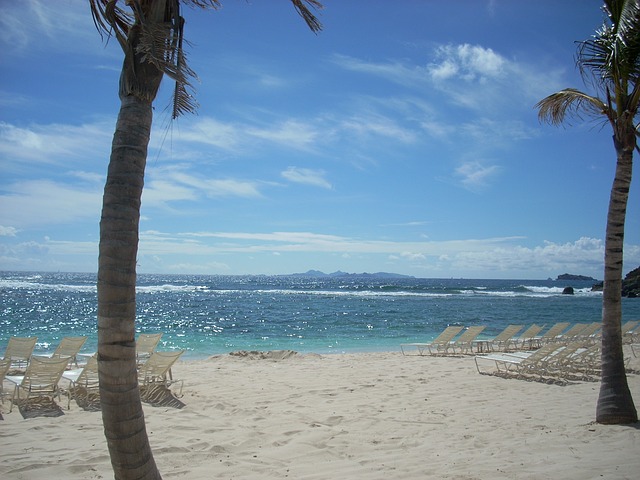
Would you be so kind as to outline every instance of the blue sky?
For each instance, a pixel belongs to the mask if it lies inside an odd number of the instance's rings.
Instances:
[[[327,0],[319,16],[325,28],[318,36],[310,32],[287,0],[225,0],[220,11],[185,10],[190,65],[197,73],[198,114],[170,121],[166,110],[171,84],[165,83],[156,102],[143,199],[138,269],[139,273],[280,274],[306,271],[393,272],[422,277],[545,278],[568,272],[602,278],[605,221],[615,162],[610,127],[599,120],[578,121],[560,128],[538,123],[535,102],[567,86],[588,90],[575,67],[576,41],[589,38],[602,23],[601,2],[588,0],[460,0],[453,2],[421,0]],[[104,42],[96,31],[85,0],[0,2],[0,264],[0,270],[96,271],[101,199],[118,107],[117,86],[122,56],[116,41]],[[637,178],[628,201],[624,273],[640,265],[640,186]]]

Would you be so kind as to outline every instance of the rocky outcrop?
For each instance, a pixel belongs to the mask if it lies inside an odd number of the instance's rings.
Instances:
[[[573,295],[574,293],[574,288],[570,286],[563,288],[562,294],[567,295]]]
[[[640,266],[627,274],[623,280],[622,285],[622,297],[635,298],[640,297]],[[592,286],[592,291],[602,291],[604,283],[600,282]]]

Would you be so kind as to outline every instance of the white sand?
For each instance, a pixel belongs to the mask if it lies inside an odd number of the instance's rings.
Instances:
[[[145,406],[145,414],[155,459],[165,479],[425,479],[637,479],[640,471],[640,426],[601,426],[593,423],[599,384],[589,382],[560,386],[477,374],[472,358],[403,357],[399,352],[384,353],[336,355],[298,355],[278,360],[225,355],[198,362],[179,362],[174,368],[174,376],[185,379],[183,409]],[[4,421],[0,421],[0,479],[113,479],[99,412],[85,412],[74,403],[68,412],[63,397],[64,417],[23,419],[16,409],[8,414],[8,402],[3,405]],[[628,376],[636,404],[640,407],[640,375]],[[639,359],[633,359],[634,367],[640,366]]]

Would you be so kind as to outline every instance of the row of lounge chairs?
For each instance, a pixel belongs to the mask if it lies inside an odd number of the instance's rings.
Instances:
[[[548,343],[533,351],[520,351],[491,353],[484,355],[475,355],[475,362],[478,373],[542,381],[566,382],[572,380],[592,381],[599,377],[601,365],[600,358],[600,345],[579,340],[566,343]]]
[[[585,323],[577,323],[571,326],[569,322],[558,322],[543,333],[545,327],[534,324],[525,329],[524,325],[509,325],[501,332],[493,338],[480,338],[485,326],[472,326],[465,329],[461,326],[448,326],[443,332],[430,342],[420,343],[404,343],[400,345],[403,355],[445,355],[496,352],[502,352],[537,349],[549,343],[557,343],[566,344],[579,341],[589,344],[597,343],[601,326],[601,322]],[[637,343],[640,332],[639,321],[628,321],[622,327],[623,338],[626,343]]]
[[[73,398],[81,406],[86,405],[90,398],[99,399],[99,389],[97,359],[96,354],[80,354],[79,352],[87,337],[64,337],[53,353],[47,356],[32,355],[37,338],[11,337],[7,346],[4,357],[0,362],[0,396],[4,404],[4,392],[2,387],[5,379],[14,386],[11,398],[11,411],[14,405],[23,403],[32,398],[48,398],[52,402],[64,392],[68,397],[68,409]],[[143,401],[151,398],[154,392],[163,387],[167,389],[174,383],[180,383],[180,395],[182,391],[182,381],[173,379],[171,368],[184,351],[160,352],[155,350],[163,334],[140,334],[136,342],[136,350],[138,366],[138,380]],[[8,372],[12,366],[20,366],[26,364],[25,371]],[[86,364],[80,368],[77,357],[87,357]],[[68,369],[74,363],[76,369]],[[63,380],[68,383],[65,389]]]

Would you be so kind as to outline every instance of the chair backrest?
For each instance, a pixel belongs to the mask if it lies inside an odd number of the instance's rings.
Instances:
[[[13,360],[11,362],[28,362],[32,354],[38,337],[10,337],[5,352],[4,358]]]
[[[541,340],[553,340],[558,336],[569,326],[569,322],[558,322],[549,329],[546,333],[542,335]]]
[[[458,343],[466,344],[474,341],[478,336],[487,326],[471,326],[458,337],[455,342]]]
[[[621,329],[622,335],[624,335],[635,329],[636,327],[640,322],[640,321],[627,321],[622,325]]]
[[[2,391],[2,383],[4,380],[6,374],[10,367],[11,363],[11,359],[7,358],[5,359],[0,359],[0,391]]]
[[[78,337],[63,337],[60,342],[56,349],[52,355],[52,357],[63,358],[69,358],[74,359],[88,338],[85,336],[80,336]]]
[[[523,327],[523,325],[509,325],[499,334],[491,341],[496,342],[506,342],[515,336]]]
[[[32,356],[20,386],[32,393],[54,393],[64,371],[68,364],[69,358],[53,358],[36,356]]]
[[[136,341],[136,355],[150,355],[154,351],[158,344],[163,334],[164,333],[157,333],[153,334],[140,334]]]
[[[78,386],[82,386],[88,389],[98,387],[99,383],[98,376],[98,369],[97,356],[93,355],[88,359],[86,364],[78,377],[77,381],[74,383]]]
[[[449,326],[439,335],[432,341],[432,344],[446,344],[450,342],[463,328],[462,326]]]
[[[543,327],[536,324],[533,324],[525,330],[519,337],[520,342],[521,341],[527,341],[532,339],[542,331]]]
[[[183,354],[184,350],[178,351],[164,352],[154,351],[148,359],[140,366],[139,373],[139,378],[144,380],[145,382],[154,381],[151,379],[161,378],[165,378],[170,369],[182,354]]]

